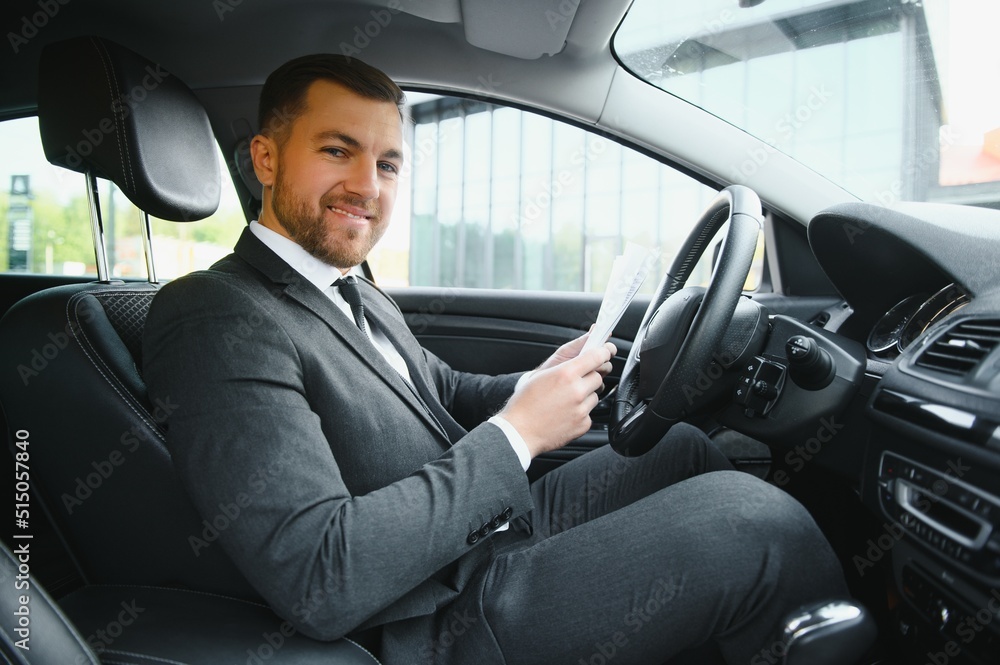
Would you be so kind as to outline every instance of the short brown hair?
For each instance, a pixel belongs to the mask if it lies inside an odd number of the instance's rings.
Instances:
[[[315,54],[299,57],[287,62],[274,71],[267,77],[260,95],[258,114],[258,125],[262,134],[278,138],[283,130],[303,112],[308,88],[316,80],[325,80],[339,84],[365,98],[394,103],[403,117],[404,92],[384,72],[358,59],[336,54]]]

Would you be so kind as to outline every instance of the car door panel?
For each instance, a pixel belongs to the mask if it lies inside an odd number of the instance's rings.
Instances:
[[[600,294],[552,293],[466,289],[414,288],[388,290],[399,306],[411,329],[421,344],[458,370],[492,374],[522,371],[538,365],[561,345],[585,332],[595,319],[600,306]],[[611,339],[619,349],[609,381],[617,380],[648,302],[648,297],[638,297],[631,303]]]

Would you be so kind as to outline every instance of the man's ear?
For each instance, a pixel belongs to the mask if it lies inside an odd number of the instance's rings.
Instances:
[[[252,139],[250,145],[251,158],[255,174],[257,178],[265,188],[272,186],[275,178],[275,172],[277,165],[277,145],[274,140],[262,134],[257,134]]]

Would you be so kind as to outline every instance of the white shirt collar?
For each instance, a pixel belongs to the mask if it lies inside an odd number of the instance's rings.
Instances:
[[[334,281],[342,276],[340,270],[314,257],[292,240],[262,225],[255,219],[249,224],[250,231],[263,243],[298,273],[314,285],[321,291],[325,291]],[[358,265],[348,270],[347,275],[357,274]]]

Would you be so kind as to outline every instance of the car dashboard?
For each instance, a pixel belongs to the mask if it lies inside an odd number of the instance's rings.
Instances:
[[[916,654],[962,655],[969,662],[995,663],[1000,646],[998,633],[1000,601],[1000,279],[1000,213],[992,210],[912,203],[893,210],[865,204],[844,204],[821,212],[808,226],[809,242],[818,261],[853,311],[836,332],[867,345],[867,376],[871,388],[863,409],[870,422],[860,484],[862,500],[883,524],[882,535],[852,561],[860,575],[877,564],[889,566],[894,596],[899,600],[896,628]]]
[[[972,298],[959,284],[952,282],[934,293],[922,292],[907,296],[884,314],[872,328],[867,338],[866,347],[874,357],[892,360],[896,358],[933,325],[968,304]],[[942,369],[950,367],[950,360],[960,363],[963,357],[973,363],[977,358],[976,350],[980,348],[973,337],[968,344],[955,345],[945,353],[938,351],[930,354],[929,360],[938,360]]]

